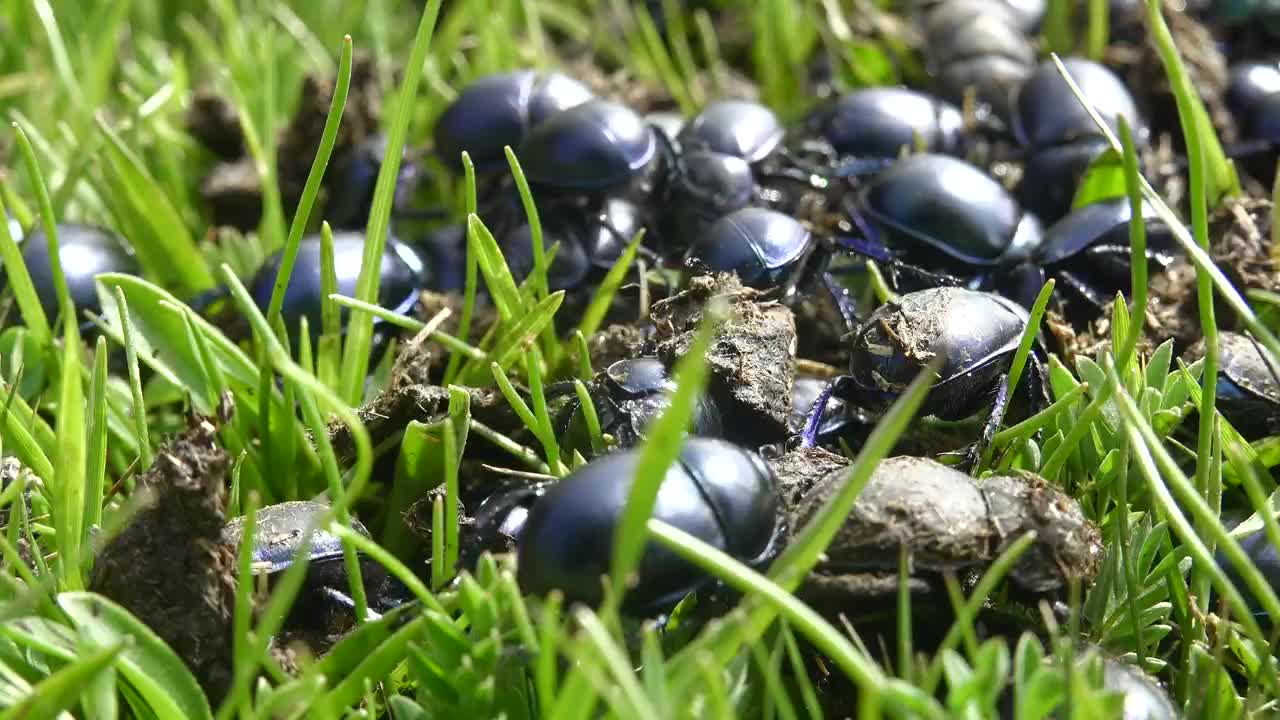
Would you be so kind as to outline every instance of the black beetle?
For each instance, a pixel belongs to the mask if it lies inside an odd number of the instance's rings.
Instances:
[[[712,272],[735,272],[745,285],[759,289],[782,286],[787,290],[794,288],[799,281],[800,272],[816,244],[812,235],[803,225],[790,216],[767,208],[747,207],[721,217],[688,249],[687,258]]]
[[[844,94],[828,107],[817,113],[812,121],[818,134],[837,157],[872,158],[895,158],[905,149],[953,155],[961,154],[964,137],[964,118],[958,107],[924,93],[902,87],[877,87],[855,90]]]
[[[1268,537],[1265,528],[1261,526],[1251,532],[1234,533],[1238,526],[1253,514],[1250,510],[1225,510],[1222,517],[1223,524],[1233,533],[1246,555],[1269,585],[1280,594],[1280,555]],[[1256,618],[1267,619],[1266,613],[1257,597],[1244,582],[1240,573],[1222,550],[1218,549],[1215,556],[1215,560],[1238,590],[1242,593],[1250,610]]]
[[[1219,365],[1216,387],[1216,408],[1240,435],[1250,441],[1280,433],[1280,366],[1252,336],[1221,330],[1218,335]],[[1204,344],[1202,340],[1186,352],[1189,359],[1203,357]]]
[[[1127,197],[1094,202],[1076,209],[1046,230],[1030,264],[1020,269],[1022,282],[1026,284],[1025,290],[1036,292],[1047,276],[1053,277],[1065,288],[1085,300],[1096,313],[1110,308],[1116,292],[1131,287],[1131,249],[1128,235],[1132,209]],[[1173,263],[1176,244],[1171,231],[1150,205],[1143,203],[1143,216],[1147,239],[1147,261],[1153,269],[1165,270]]]
[[[682,150],[706,150],[740,157],[752,165],[761,162],[781,146],[785,131],[776,115],[768,108],[758,103],[744,100],[720,100],[707,106],[684,126],[676,139]]]
[[[335,158],[331,171],[326,174],[325,183],[329,194],[325,211],[325,219],[336,229],[363,230],[368,223],[378,176],[387,150],[387,137],[376,133]],[[413,213],[407,210],[408,201],[415,187],[420,170],[417,164],[409,160],[406,147],[399,169],[393,203],[393,217],[430,217],[440,214],[434,211]]]
[[[630,108],[606,100],[592,99],[550,116],[527,135],[517,150],[525,175],[535,187],[557,193],[605,195],[624,193],[635,183],[649,177],[659,165],[663,154],[658,133]]]
[[[1161,684],[1139,668],[1129,663],[1109,657],[1103,657],[1103,688],[1123,695],[1123,707],[1121,720],[1175,720],[1181,716]]]
[[[845,209],[861,232],[862,238],[838,238],[842,246],[890,264],[895,284],[898,280],[898,270],[908,270],[927,281],[927,285],[962,284],[965,278],[983,281],[1029,259],[1042,240],[1044,230],[1035,215],[1024,211],[1004,187],[977,167],[956,158],[932,153],[906,157],[867,183],[859,194],[846,196]],[[1029,305],[1035,295],[1028,299],[1016,298]]]
[[[297,332],[302,318],[306,316],[310,332],[317,337],[321,330],[321,309],[325,300],[321,291],[322,268],[321,239],[318,234],[304,237],[300,242],[294,267],[281,307],[281,315],[291,332]],[[406,314],[413,306],[429,279],[427,265],[416,251],[394,238],[388,238],[382,259],[379,291],[380,305],[398,314]],[[339,294],[354,298],[359,274],[363,261],[365,238],[362,232],[338,232],[333,235],[334,266]],[[278,252],[258,271],[249,287],[251,295],[258,306],[265,311],[269,305],[282,258]]]
[[[962,103],[966,94],[972,87],[977,101],[988,106],[997,117],[1008,120],[1012,111],[1012,101],[1016,90],[1031,73],[1035,62],[1035,52],[1024,29],[1025,17],[1018,10],[999,0],[947,0],[927,9],[923,20],[925,41],[923,49],[930,72],[934,75],[939,96],[956,103]]]
[[[271,583],[291,566],[307,534],[311,531],[310,562],[303,588],[290,613],[290,625],[325,628],[334,610],[354,610],[354,604],[349,595],[350,582],[346,571],[341,540],[327,531],[314,529],[314,523],[328,511],[328,506],[313,501],[290,501],[264,507],[257,511],[252,555],[254,575],[266,575]],[[362,578],[371,608],[383,607],[383,592],[388,584],[388,575],[382,566],[362,556],[360,562]],[[232,520],[223,528],[222,539],[228,544],[239,548],[243,538],[245,519],[241,517]],[[352,517],[351,528],[367,538],[370,534],[360,522]]]
[[[596,376],[590,387],[592,401],[603,432],[613,437],[622,449],[631,447],[644,440],[646,428],[668,408],[675,385],[665,364],[657,357],[640,357],[633,359],[617,361]],[[697,403],[691,423],[691,435],[716,438],[724,437],[724,426],[719,407],[705,395]],[[570,413],[567,423],[569,443],[585,455],[591,451],[585,421],[580,405],[575,399],[566,410]]]
[[[1088,585],[1096,575],[1104,552],[1099,530],[1084,515],[1078,502],[1030,472],[976,480],[953,468],[927,458],[900,456],[881,460],[824,555],[800,591],[807,599],[842,598],[847,605],[852,597],[881,598],[897,594],[900,551],[905,547],[910,553],[912,570],[907,585],[915,593],[937,592],[942,572],[985,567],[1028,530],[1037,533],[1034,544],[1006,575],[1010,583],[1025,594],[1041,597],[1063,591],[1073,577]],[[846,479],[846,468],[839,467],[812,482],[792,511],[792,526],[804,527],[827,506]]]
[[[461,169],[460,153],[467,150],[478,173],[489,173],[506,167],[504,146],[518,147],[530,131],[552,115],[585,102],[595,96],[588,88],[576,80],[562,73],[522,70],[485,76],[469,84],[441,115],[434,128],[435,151],[450,167]]]
[[[1232,67],[1226,97],[1229,108],[1240,130],[1241,141],[1228,149],[1231,155],[1239,159],[1248,171],[1268,187],[1274,177],[1276,150],[1280,145],[1280,65],[1273,61],[1268,63],[1256,62],[1241,63]]]
[[[597,604],[602,596],[601,577],[607,573],[612,559],[613,532],[626,506],[634,478],[639,469],[640,451],[622,451],[599,458],[550,486],[532,506],[517,539],[519,585],[528,593],[564,592],[566,601]],[[677,461],[669,468],[658,492],[652,517],[675,526],[757,569],[772,559],[780,549],[786,531],[777,484],[772,472],[758,454],[719,439],[686,438]],[[681,598],[713,581],[703,571],[656,544],[648,544],[637,569],[638,582],[625,599],[621,609],[631,615],[650,616],[668,612]]]
[[[876,309],[850,337],[850,373],[832,380],[814,404],[801,438],[801,446],[812,447],[816,442],[830,396],[873,412],[881,412],[888,408],[934,357],[942,357],[942,365],[921,409],[922,416],[934,415],[943,420],[960,420],[991,407],[979,441],[970,448],[967,461],[971,464],[990,441],[1008,404],[1008,371],[1029,321],[1028,312],[1011,300],[995,294],[951,287],[940,287],[909,293]],[[1024,386],[1032,409],[1044,404],[1043,371],[1034,353],[1028,356]]]
[[[759,197],[755,176],[749,163],[739,156],[707,150],[692,150],[682,152],[675,157],[675,170],[668,181],[663,206],[665,211],[658,215],[662,231],[660,239],[664,253],[669,256],[688,246],[688,242],[703,237],[709,226],[724,216],[753,204]]]
[[[1018,91],[1013,125],[1016,136],[1027,152],[1026,166],[1017,193],[1020,202],[1047,223],[1055,222],[1069,211],[1075,190],[1091,162],[1110,147],[1086,110],[1079,102],[1054,63],[1046,62],[1040,65]],[[1127,121],[1138,146],[1145,144],[1148,132],[1132,95],[1120,79],[1106,67],[1087,59],[1070,57],[1061,62],[1092,106],[1116,134],[1120,116]]]
[[[1246,61],[1231,66],[1225,97],[1228,107],[1235,117],[1246,135],[1252,135],[1257,111],[1267,97],[1280,93],[1280,63],[1270,62]]]
[[[64,223],[56,226],[60,264],[70,295],[77,312],[88,311],[95,314],[102,313],[94,276],[107,272],[133,274],[140,273],[139,263],[124,239],[111,231],[94,226]],[[43,228],[37,225],[21,244],[22,257],[41,305],[47,317],[52,321],[59,313],[57,292],[50,263],[48,241]],[[92,322],[87,320],[81,323],[82,331],[91,328]]]

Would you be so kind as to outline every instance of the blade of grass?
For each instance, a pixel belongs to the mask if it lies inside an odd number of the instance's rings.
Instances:
[[[34,687],[26,698],[0,715],[0,719],[11,720],[30,718],[50,718],[57,717],[77,703],[83,692],[99,674],[110,668],[118,657],[131,643],[127,637],[117,642],[81,658],[51,674]]]
[[[366,239],[364,256],[357,284],[356,298],[372,303],[377,301],[383,255],[389,227],[390,215],[410,119],[413,115],[419,82],[441,5],[443,0],[428,0],[420,20],[412,49],[406,62],[403,79],[396,100],[396,114],[387,135],[386,151],[376,184]],[[368,366],[372,329],[371,317],[352,317],[348,324],[339,395],[355,406],[360,402]]]
[[[1232,165],[1228,159],[1214,130],[1203,101],[1191,81],[1174,38],[1164,17],[1160,0],[1147,0],[1147,17],[1152,39],[1160,56],[1176,102],[1180,123],[1187,146],[1188,152],[1193,224],[1197,213],[1196,205],[1210,200],[1216,205],[1224,196],[1240,194],[1239,183]],[[1201,187],[1198,193],[1193,189]]]
[[[935,700],[917,688],[895,678],[886,677],[872,661],[852,645],[838,629],[832,626],[812,609],[795,598],[787,589],[740,563],[720,550],[679,529],[655,519],[649,519],[647,525],[649,534],[662,545],[684,559],[701,567],[740,591],[765,603],[801,633],[861,688],[877,688],[884,693],[886,702],[900,710],[919,713],[927,717],[946,717],[945,713]]]
[[[645,528],[668,470],[678,456],[696,405],[703,392],[708,373],[705,356],[718,327],[724,320],[727,308],[708,305],[705,310],[696,335],[688,350],[676,365],[673,376],[676,383],[676,390],[667,409],[647,430],[647,438],[640,451],[637,474],[629,491],[626,509],[619,521],[614,533],[610,573],[612,593],[609,601],[621,603],[634,570],[642,556],[646,539]]]
[[[134,422],[134,430],[139,444],[140,460],[140,472],[152,466],[153,456],[146,420],[146,406],[144,400],[133,328],[128,304],[122,287],[118,285],[113,288],[116,301],[126,356],[133,406],[131,416]]]
[[[1280,340],[1257,317],[1251,308],[1209,256],[1200,246],[1182,222],[1145,177],[1139,176],[1143,195],[1169,229],[1174,238],[1195,266],[1198,273],[1208,273],[1220,295],[1228,304],[1252,334],[1277,357],[1280,357]],[[1065,81],[1083,107],[1088,111],[1102,136],[1106,138],[1116,152],[1123,153],[1123,147],[1110,128],[1084,96],[1079,87],[1062,64],[1061,59],[1054,55],[1053,59]]]
[[[47,318],[37,296],[27,268],[22,258],[21,251],[12,235],[7,221],[0,221],[0,265],[4,268],[8,285],[12,290],[24,323],[34,339],[42,346],[52,345],[53,335]],[[0,220],[8,217],[6,205],[0,193]]]
[[[102,505],[106,482],[107,440],[107,410],[106,387],[108,374],[107,367],[107,342],[105,337],[99,336],[95,345],[93,374],[90,387],[89,424],[87,429],[88,439],[85,504],[83,510],[85,537],[87,543],[89,529],[100,525]]]
[[[1130,314],[1133,319],[1132,326],[1117,359],[1117,368],[1127,367],[1143,331],[1145,324],[1148,292],[1147,281],[1146,234],[1136,149],[1128,122],[1124,116],[1119,116],[1119,125],[1123,151],[1122,155],[1126,192],[1130,204],[1131,216],[1129,225],[1131,285],[1131,307]]]
[[[478,287],[478,256],[468,248],[465,264],[464,297],[457,331],[458,337],[465,341],[469,340]],[[468,153],[464,150],[461,154],[465,185],[465,211],[467,218],[478,212],[477,189],[474,165]],[[445,385],[451,384],[456,379],[462,360],[458,355],[452,353],[442,379]]]
[[[281,311],[285,293],[295,264],[299,245],[311,213],[335,145],[350,85],[353,48],[351,36],[343,37],[338,71],[331,101],[318,149],[307,177],[297,210],[294,215],[282,253],[266,316],[269,323],[274,324]]]

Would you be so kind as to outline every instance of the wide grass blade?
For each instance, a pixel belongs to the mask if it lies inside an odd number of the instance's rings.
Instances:
[[[11,233],[9,223],[3,219],[7,217],[6,206],[0,193],[0,264],[4,269],[8,285],[12,290],[25,325],[39,344],[47,346],[52,343],[52,332],[47,318],[37,296],[29,274],[21,255],[21,251]]]
[[[53,718],[75,705],[85,691],[101,673],[109,669],[128,644],[128,639],[123,639],[88,655],[60,669],[36,685],[26,698],[0,715],[2,720],[17,720],[29,718]]]
[[[91,593],[61,593],[57,599],[59,606],[80,632],[86,633],[104,645],[131,638],[133,645],[126,650],[117,667],[124,679],[136,690],[159,717],[210,718],[210,708],[202,690],[181,659],[152,631],[126,610],[107,598]]]

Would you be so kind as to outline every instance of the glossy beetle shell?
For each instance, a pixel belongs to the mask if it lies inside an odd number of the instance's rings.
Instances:
[[[859,399],[877,411],[886,409],[935,356],[943,358],[938,379],[930,390],[922,412],[953,420],[967,417],[991,402],[986,391],[997,377],[1007,369],[1029,320],[1027,312],[1013,301],[994,294],[952,287],[942,287],[909,293],[876,309],[853,335],[850,360],[850,377],[861,390]]]
[[[609,570],[614,529],[627,503],[640,458],[638,450],[605,455],[551,486],[530,512],[518,544],[518,579],[524,591],[538,594],[560,589],[568,602],[598,603],[601,595],[600,577]],[[671,524],[749,564],[759,564],[776,551],[783,526],[776,482],[771,471],[755,453],[716,439],[687,438],[677,462],[670,467],[657,493],[653,517]],[[628,593],[623,608],[632,614],[646,614],[668,610],[684,595],[711,580],[704,573],[657,544],[650,543],[639,565],[637,585]]]
[[[668,409],[675,385],[665,364],[657,357],[644,356],[613,363],[600,374],[592,385],[593,400],[603,432],[613,435],[624,448],[633,446],[644,438],[648,427]],[[718,438],[724,436],[723,419],[716,403],[704,395],[696,403],[689,433],[695,436]],[[579,406],[575,406],[570,428],[570,436],[585,454],[590,444],[586,437],[587,428]]]
[[[261,566],[260,571],[270,575],[281,572],[291,566],[295,555],[312,523],[330,509],[325,504],[309,501],[289,501],[261,508],[257,514],[252,557],[254,563]],[[316,531],[312,538],[310,557],[313,564],[342,557],[342,544],[337,536],[325,531]],[[241,517],[229,521],[223,530],[223,540],[238,547],[242,541],[245,519]],[[353,518],[352,529],[368,538],[369,533],[363,525]]]
[[[716,221],[708,230],[688,251],[689,257],[700,261],[713,272],[735,272],[745,285],[757,288],[767,288],[784,282],[813,247],[814,241],[806,228],[790,216],[765,208],[747,207],[729,214]]]
[[[857,90],[843,94],[828,112],[822,125],[821,134],[838,154],[862,157],[896,158],[904,147],[915,150],[917,141],[923,145],[922,151],[949,154],[957,153],[962,140],[964,120],[958,107],[921,92],[899,87],[882,87]]]
[[[1225,98],[1229,108],[1242,125],[1250,125],[1254,114],[1266,97],[1280,93],[1280,63],[1247,61],[1232,65],[1229,71],[1229,80]]]
[[[1269,359],[1268,355],[1255,339],[1246,335],[1224,331],[1219,333],[1219,370],[1216,388],[1218,409],[1237,431],[1249,441],[1280,431],[1280,365]]]
[[[1020,205],[1026,210],[1033,213],[1045,226],[1055,223],[1070,212],[1076,191],[1091,163],[1110,147],[1109,143],[1103,136],[1092,136],[1078,139],[1072,142],[1038,149],[1027,156],[1022,177],[1015,191],[1015,195]]]
[[[767,157],[781,142],[785,133],[779,120],[772,110],[758,103],[740,100],[721,100],[710,104],[684,126],[677,138],[679,145],[686,150],[702,149],[737,156],[753,164]]]
[[[503,146],[517,148],[530,130],[555,113],[578,105],[593,97],[593,93],[584,85],[562,73],[523,70],[486,76],[468,85],[448,107],[437,121],[434,130],[435,148],[443,161],[456,169],[461,169],[460,154],[464,149],[469,153],[477,171],[483,173],[507,167]]]
[[[1047,61],[1040,64],[1018,92],[1014,128],[1020,142],[1026,146],[1041,147],[1067,142],[1081,137],[1100,134],[1096,124],[1075,96],[1053,62]],[[1081,58],[1065,58],[1063,64],[1090,103],[1114,132],[1119,133],[1118,117],[1125,117],[1137,142],[1144,142],[1147,132],[1133,96],[1118,76],[1101,64]]]
[[[609,101],[593,99],[552,116],[535,128],[520,145],[517,153],[529,182],[549,188],[575,191],[602,192],[627,185],[654,162],[658,154],[658,142],[654,130],[629,108]]]
[[[973,87],[978,101],[989,105],[998,117],[1007,118],[1012,114],[1013,96],[1031,72],[1035,61],[1035,52],[1022,28],[1023,18],[1017,10],[998,0],[948,0],[927,12],[924,23],[926,42],[924,49],[930,70],[934,74],[939,95],[952,102],[961,103],[968,88]]]
[[[1005,188],[980,169],[964,161],[944,155],[923,154],[906,157],[876,177],[864,190],[860,206],[867,217],[888,233],[887,244],[922,245],[968,265],[980,266],[1006,263],[1028,256],[1040,240],[1041,229],[1037,220],[1025,212]]]
[[[1041,265],[1049,266],[1063,262],[1091,246],[1103,244],[1129,245],[1128,226],[1132,213],[1131,206],[1127,198],[1116,198],[1092,203],[1076,209],[1045,231],[1043,243],[1039,247],[1036,258]],[[1172,248],[1174,241],[1171,232],[1155,212],[1154,208],[1144,203],[1143,208],[1144,223],[1147,229],[1148,247],[1155,249]]]
[[[1103,684],[1106,689],[1123,694],[1124,699],[1121,720],[1175,720],[1181,716],[1173,704],[1164,688],[1153,678],[1134,665],[1108,657],[1103,659]]]
[[[299,245],[297,257],[282,305],[282,316],[288,328],[297,329],[305,315],[312,333],[320,333],[322,298],[321,283],[321,244],[319,234],[303,237]],[[426,280],[425,264],[417,252],[393,238],[388,238],[381,263],[380,305],[399,314],[407,313],[412,307]],[[363,260],[365,238],[362,232],[338,232],[333,235],[334,264],[338,293],[351,297],[356,295],[356,284]],[[268,307],[280,266],[281,254],[271,258],[255,276],[249,289],[256,303],[264,310]]]
[[[663,211],[660,216],[664,223],[662,240],[669,252],[687,247],[691,241],[702,236],[715,221],[750,204],[755,196],[755,178],[750,165],[742,157],[706,150],[685,151],[677,160],[677,170],[667,188]]]
[[[120,236],[106,229],[79,224],[60,224],[56,226],[60,261],[71,299],[82,318],[85,310],[95,313],[102,313],[94,279],[96,275],[109,272],[133,274],[140,272],[138,261]],[[49,257],[47,236],[41,226],[36,226],[21,244],[22,257],[43,310],[51,322],[59,312],[57,293]],[[7,285],[7,275],[3,283]]]

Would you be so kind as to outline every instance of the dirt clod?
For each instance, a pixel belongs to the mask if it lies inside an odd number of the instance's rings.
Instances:
[[[651,317],[656,331],[650,345],[651,352],[670,366],[689,351],[707,303],[715,299],[727,301],[730,314],[718,329],[707,354],[708,367],[711,375],[709,390],[725,417],[734,419],[730,430],[741,430],[750,435],[739,440],[757,445],[778,441],[786,436],[795,371],[796,333],[795,320],[791,310],[778,302],[764,299],[759,291],[744,287],[734,275],[692,277],[686,290],[654,304]]]
[[[217,440],[215,427],[209,421],[196,418],[187,430],[170,441],[158,454],[154,464],[138,480],[138,493],[146,493],[146,504],[127,528],[108,544],[97,557],[89,588],[119,603],[157,633],[186,663],[215,703],[229,688],[232,654],[231,620],[234,606],[236,557],[235,548],[223,542],[226,476],[231,459]]]

